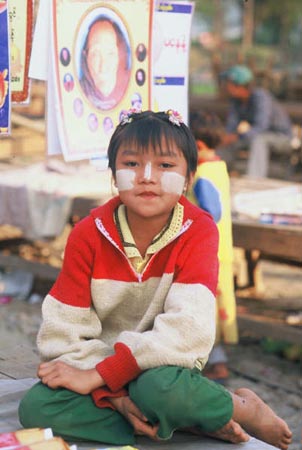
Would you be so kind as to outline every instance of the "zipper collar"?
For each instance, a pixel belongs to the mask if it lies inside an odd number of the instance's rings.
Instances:
[[[106,237],[109,242],[116,248],[124,253],[122,249],[118,244],[112,237],[109,232],[104,225],[101,219],[99,218],[95,218],[95,223],[98,230],[102,233],[104,237]],[[193,220],[191,219],[187,219],[182,226],[180,230],[172,239],[167,242],[163,248],[170,244],[172,242],[182,234],[187,231],[193,222]]]
[[[127,261],[133,272],[137,278],[139,282],[142,282],[143,275],[156,255],[164,248],[176,239],[181,235],[187,231],[193,222],[193,219],[187,219],[182,226],[179,232],[159,250],[151,256],[142,273],[136,272],[124,251],[113,238],[108,231],[104,225],[101,219],[97,217],[95,219],[95,223],[97,228],[104,237],[119,251]]]

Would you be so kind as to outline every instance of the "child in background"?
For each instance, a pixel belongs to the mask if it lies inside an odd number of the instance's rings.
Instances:
[[[182,194],[192,182],[197,164],[197,151],[194,137],[177,112],[130,112],[123,115],[122,120],[111,137],[108,150],[109,164],[119,195],[95,209],[74,227],[67,242],[62,270],[42,305],[43,321],[36,340],[42,361],[37,371],[41,381],[30,389],[20,403],[19,418],[24,427],[51,427],[55,433],[69,439],[83,439],[117,445],[135,444],[135,434],[142,434],[154,439],[169,439],[176,429],[188,428],[236,443],[247,441],[250,434],[286,450],[291,440],[291,433],[285,422],[275,414],[258,396],[248,389],[239,389],[232,394],[222,386],[205,377],[201,373],[215,340],[215,301],[218,267],[218,232],[214,221],[208,213],[190,203]]]
[[[223,127],[218,115],[205,111],[191,112],[190,119],[190,128],[196,140],[198,152],[198,165],[193,185],[189,193],[189,199],[212,215],[218,227],[220,240],[218,253],[219,261],[219,272],[217,296],[217,314],[216,343],[210,354],[207,365],[203,371],[204,375],[224,384],[229,374],[227,366],[227,357],[223,347],[220,343],[233,344],[238,343],[238,334],[236,320],[236,301],[234,289],[233,270],[233,253],[232,230],[230,195],[230,186],[226,163],[216,155],[215,149],[220,143],[223,132]]]

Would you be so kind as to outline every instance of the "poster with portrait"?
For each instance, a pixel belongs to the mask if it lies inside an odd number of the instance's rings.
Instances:
[[[153,31],[152,72],[152,87],[151,91],[152,103],[152,109],[157,110],[173,109],[179,111],[187,124],[188,116],[188,75],[191,24],[194,10],[194,2],[170,1],[158,1],[155,6],[154,12]]]
[[[28,103],[29,99],[29,81],[28,72],[31,48],[32,41],[33,19],[33,0],[9,0],[9,12],[10,46],[10,59],[11,81],[11,97],[13,103]]]
[[[91,0],[52,0],[52,12],[51,39],[54,98],[59,139],[65,160],[72,160],[100,158],[105,155],[110,137],[124,110],[133,107],[142,107],[146,109],[150,107],[150,34],[153,3],[147,0],[113,0],[106,2]]]
[[[9,39],[8,16],[8,9],[7,0],[0,0],[0,136],[6,135],[10,134],[11,109],[10,88],[10,70],[9,47]]]

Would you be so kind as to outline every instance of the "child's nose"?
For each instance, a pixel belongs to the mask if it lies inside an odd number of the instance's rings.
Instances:
[[[151,162],[147,162],[144,168],[144,180],[149,181],[151,180],[152,174],[152,166]]]
[[[148,183],[154,181],[155,174],[155,170],[153,166],[152,168],[152,164],[150,161],[141,167],[141,168],[139,176],[139,181],[141,182]]]

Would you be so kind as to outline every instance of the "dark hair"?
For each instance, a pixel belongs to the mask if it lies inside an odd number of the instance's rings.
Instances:
[[[110,140],[107,154],[109,161],[109,168],[111,168],[113,176],[115,176],[116,168],[115,164],[118,150],[122,145],[132,146],[140,151],[144,152],[148,151],[150,145],[155,152],[163,153],[163,146],[165,151],[172,152],[174,144],[182,152],[187,162],[188,168],[188,175],[196,170],[197,166],[197,151],[195,139],[190,130],[184,123],[174,124],[169,120],[170,116],[167,112],[159,112],[146,111],[142,112],[135,112],[128,115],[129,121],[122,121],[117,127]]]
[[[220,144],[222,136],[224,132],[224,128],[221,120],[215,113],[207,111],[195,111],[190,114],[190,128],[196,140],[200,140],[204,142],[210,149],[214,149]]]

